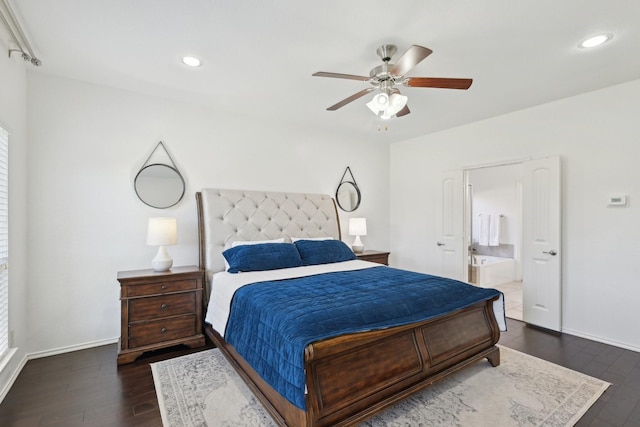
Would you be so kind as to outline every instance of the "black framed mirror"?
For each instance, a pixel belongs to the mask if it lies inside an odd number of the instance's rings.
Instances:
[[[185,191],[185,181],[162,142],[160,141],[134,179],[134,187],[136,194],[141,201],[147,205],[159,209],[165,209],[174,206],[183,199]],[[161,163],[153,163],[149,164],[149,160],[161,145],[172,165]]]
[[[346,212],[353,212],[358,208],[361,202],[361,194],[358,186],[349,167],[347,167],[336,190],[335,198],[337,204],[340,209]],[[351,181],[345,179],[347,171],[351,177]]]
[[[175,205],[183,198],[185,191],[185,183],[183,177],[177,169],[165,164],[151,164],[142,168],[138,173],[135,179],[134,184],[135,190],[138,197],[141,201],[149,206],[160,209],[165,209]]]
[[[336,200],[338,205],[343,211],[348,212],[352,212],[356,210],[359,206],[361,199],[361,195],[359,189],[355,183],[350,181],[343,181],[338,187],[336,191]]]

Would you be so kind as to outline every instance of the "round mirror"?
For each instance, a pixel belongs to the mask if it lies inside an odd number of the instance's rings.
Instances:
[[[336,200],[338,205],[343,211],[350,212],[355,211],[359,206],[361,199],[361,195],[358,186],[354,182],[348,181],[343,181],[338,187],[336,191]]]
[[[134,184],[135,190],[137,195],[142,202],[154,208],[163,209],[176,205],[184,196],[185,188],[185,183],[183,178],[177,169],[165,164],[151,164],[142,168],[135,177]]]

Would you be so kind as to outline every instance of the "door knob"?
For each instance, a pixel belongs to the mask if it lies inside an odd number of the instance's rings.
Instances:
[[[549,251],[543,251],[542,253],[551,255],[552,256],[553,256],[557,255],[557,251],[553,249]]]
[[[443,246],[446,244],[439,242],[437,242],[437,246]]]

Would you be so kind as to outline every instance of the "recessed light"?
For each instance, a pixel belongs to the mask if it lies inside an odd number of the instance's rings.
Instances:
[[[201,65],[201,61],[198,58],[189,56],[186,56],[182,58],[182,62],[186,65],[190,66],[191,67],[198,67]]]
[[[601,34],[586,39],[579,44],[579,47],[584,48],[590,48],[598,46],[608,41],[612,38],[612,35],[608,34]]]

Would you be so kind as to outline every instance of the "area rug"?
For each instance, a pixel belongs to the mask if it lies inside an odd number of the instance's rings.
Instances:
[[[595,378],[565,368],[505,347],[501,346],[501,365],[494,368],[485,360],[480,361],[414,395],[361,424],[366,427],[383,426],[570,426],[574,425],[610,384]],[[275,426],[273,420],[219,351],[212,349],[152,364],[152,370],[164,427]]]

